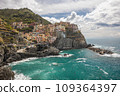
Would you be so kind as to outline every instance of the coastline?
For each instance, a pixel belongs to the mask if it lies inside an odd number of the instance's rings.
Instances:
[[[61,55],[59,54],[61,50],[60,50],[56,48],[51,46],[47,46],[46,48],[44,47],[41,51],[41,46],[42,46],[44,45],[40,45],[38,44],[37,46],[33,47],[28,47],[23,50],[25,51],[17,51],[12,53],[11,57],[10,57],[4,62],[2,63],[4,64],[1,68],[0,73],[1,75],[2,73],[2,80],[14,80],[15,73],[12,71],[10,66],[8,65],[11,63],[15,62],[19,62],[28,61],[34,58],[35,59],[42,57],[46,57],[53,56]],[[98,48],[94,48],[93,45],[89,44],[86,48],[95,52],[101,55],[102,56],[106,54],[113,54],[113,52],[108,50]],[[7,74],[9,75],[8,77],[10,78],[5,77],[3,73],[6,73],[2,71],[1,70],[5,70],[3,69],[7,70],[6,72],[11,74]],[[65,54],[63,55],[67,57],[69,54]],[[71,49],[65,49],[68,50],[73,50]],[[44,46],[46,46],[45,44]],[[74,47],[73,49],[75,49]]]
[[[52,55],[59,55],[59,51],[60,53],[59,49],[55,48],[56,47],[49,46],[42,48],[42,51],[41,48],[42,45],[37,45],[37,47],[32,47],[28,48],[27,46],[26,51],[27,52],[18,52],[16,51],[15,53],[15,50],[8,52],[10,53],[3,54],[4,58],[4,62],[3,60],[1,67],[0,68],[0,79],[3,80],[14,80],[14,78],[13,78],[15,74],[14,73],[11,69],[11,67],[9,65],[10,63],[23,60],[24,59],[32,58],[35,57],[35,58],[40,57],[44,57]],[[5,49],[4,50],[5,52]]]
[[[82,75],[81,71],[82,72],[86,73],[87,69],[89,72],[91,69],[91,68],[95,70],[96,73],[97,71],[101,72],[97,74],[100,74],[105,78],[105,76],[108,76],[108,78],[111,74],[109,69],[107,69],[107,66],[111,67],[110,66],[111,64],[115,64],[113,63],[114,61],[112,60],[116,60],[120,58],[112,57],[112,56],[110,57],[102,55],[100,55],[90,50],[85,48],[86,49],[81,49],[65,50],[59,54],[61,54],[62,55],[51,56],[43,57],[35,60],[31,60],[26,62],[14,63],[12,64],[16,64],[12,66],[12,70],[17,72],[15,73],[18,73],[14,75],[16,76],[17,75],[22,76],[18,79],[15,78],[15,80],[24,80],[27,77],[31,78],[33,80],[49,80],[53,79],[54,80],[55,78],[59,80],[61,78],[65,79],[68,78],[67,80],[69,80],[71,78],[75,79],[76,77],[78,80],[78,76],[80,79]],[[72,77],[68,75],[70,70],[72,70],[71,75],[75,72],[80,74]],[[65,58],[64,54],[73,54],[72,56],[66,57]],[[95,73],[92,71],[91,70],[91,75]],[[97,78],[98,77],[99,79],[99,75],[96,77],[94,77],[94,79]],[[105,72],[104,71],[108,73],[108,75],[103,73]],[[26,77],[24,78],[22,78],[23,74]],[[85,75],[88,76],[89,79],[89,75]],[[102,76],[101,79],[103,79]],[[108,63],[107,61],[108,59]],[[91,76],[90,78],[92,78]],[[101,70],[102,69],[104,70]]]

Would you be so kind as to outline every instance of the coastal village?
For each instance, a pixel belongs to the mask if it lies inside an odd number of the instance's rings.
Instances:
[[[97,53],[102,55],[107,54],[112,54],[114,53],[108,50],[98,48],[94,48],[93,45],[89,44],[88,45],[84,36],[78,28],[79,27],[75,24],[71,24],[70,22],[61,22],[53,24],[51,24],[51,23],[40,16],[32,12],[30,9],[26,8],[21,8],[23,9],[1,9],[0,12],[0,80],[14,80],[15,78],[15,73],[12,71],[10,66],[8,65],[13,62],[14,62],[33,57],[44,57],[54,55],[59,55],[60,51],[60,50],[79,49],[83,48],[87,48]],[[65,54],[62,56],[66,57],[70,54]]]
[[[22,32],[18,33],[21,34],[23,38],[24,38],[32,43],[32,42],[37,43],[42,43],[46,42],[51,44],[52,43],[56,40],[56,38],[60,36],[61,33],[65,34],[66,32],[66,30],[72,30],[74,32],[78,31],[78,26],[74,24],[70,24],[69,22],[63,22],[52,24],[45,25],[41,24],[39,24],[36,22],[29,24],[25,24],[22,22],[13,22],[12,27],[15,29],[21,29],[30,27],[34,27],[33,28],[32,32]]]

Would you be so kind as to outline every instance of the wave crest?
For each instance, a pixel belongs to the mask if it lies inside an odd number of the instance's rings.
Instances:
[[[119,58],[120,56],[120,54],[116,53],[112,53],[114,54],[108,54],[102,55],[100,56],[112,57]]]
[[[15,71],[14,70],[15,75],[15,79],[13,80],[29,80],[32,79],[28,76],[26,76],[22,73],[18,73]]]
[[[100,48],[113,51],[115,50],[115,47],[111,46],[107,47],[109,46],[104,46],[96,44],[94,44],[96,45],[92,47],[96,48]]]
[[[65,56],[63,55],[66,54],[66,53],[58,55],[47,56],[47,58],[54,57],[69,57],[73,56],[73,54],[69,54]]]
[[[23,62],[27,62],[32,60],[39,59],[37,58],[33,57],[35,58],[29,58],[18,61],[17,61],[10,63],[8,63],[12,66],[14,66],[18,64]]]

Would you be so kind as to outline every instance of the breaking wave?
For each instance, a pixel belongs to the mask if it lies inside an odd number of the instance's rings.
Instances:
[[[94,44],[96,45],[92,47],[97,48],[102,48],[107,50],[114,51],[115,49],[115,47],[111,46],[107,47],[109,46],[103,46],[96,44]]]
[[[100,69],[104,74],[108,75],[108,74],[105,70],[101,69]]]
[[[78,58],[75,60],[79,63],[86,62],[87,59],[85,58]]]
[[[15,71],[14,70],[15,75],[15,79],[13,80],[29,80],[32,79],[28,76],[26,76],[22,73],[18,73]]]
[[[10,63],[8,63],[12,66],[14,66],[18,64],[23,62],[27,62],[32,60],[39,59],[37,58],[33,57],[35,58],[29,58],[18,61],[17,61]]]
[[[63,55],[67,53],[65,53],[63,54],[57,55],[47,56],[47,58],[56,57],[70,57],[74,55],[72,54],[68,54],[65,56]],[[46,57],[45,56],[45,58],[46,58]]]
[[[109,54],[102,55],[100,56],[112,57],[116,57],[114,58],[120,57],[120,54],[116,53],[112,53],[114,54]]]
[[[118,52],[117,54],[115,48],[116,47],[109,46],[111,47],[98,45],[97,44],[93,47],[97,48],[101,48],[115,52],[115,53],[111,54],[107,54],[101,55],[100,56],[113,57],[120,57],[120,54]]]
[[[104,74],[108,75],[108,73],[104,70],[102,69],[98,66],[97,66],[99,70],[101,70]]]

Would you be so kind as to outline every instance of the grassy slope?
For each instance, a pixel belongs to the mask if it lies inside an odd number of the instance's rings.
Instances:
[[[28,23],[37,22],[41,23],[45,25],[50,24],[50,22],[48,22],[48,21],[44,19],[40,16],[34,13],[29,9],[28,8],[24,8],[22,9],[0,9],[0,18],[4,19],[6,22],[10,24],[14,22],[18,22],[23,21],[21,22]]]

